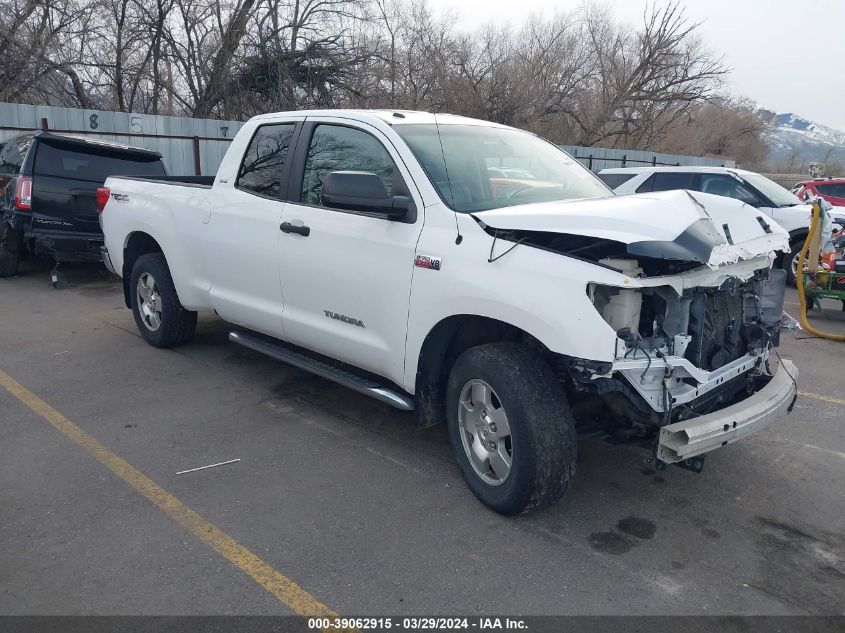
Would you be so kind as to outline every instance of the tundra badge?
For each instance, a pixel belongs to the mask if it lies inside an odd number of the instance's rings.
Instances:
[[[341,321],[349,324],[364,328],[365,327],[364,323],[360,320],[328,310],[324,310],[326,317]]]

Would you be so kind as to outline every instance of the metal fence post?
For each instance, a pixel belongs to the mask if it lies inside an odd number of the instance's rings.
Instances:
[[[623,155],[622,160],[622,166],[623,168],[626,167],[627,160],[627,156],[625,155]]]
[[[194,159],[195,171],[195,175],[201,176],[201,162],[200,141],[199,136],[194,136],[193,139]]]
[[[588,169],[592,171],[593,165],[593,154],[589,154],[588,167]]]

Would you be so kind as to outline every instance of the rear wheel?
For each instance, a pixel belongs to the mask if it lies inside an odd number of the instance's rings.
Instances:
[[[514,343],[496,343],[470,348],[458,358],[450,374],[447,393],[447,417],[451,442],[458,465],[470,489],[483,503],[495,511],[507,515],[525,513],[550,505],[562,497],[574,473],[577,447],[573,419],[562,387],[548,364],[529,348]]]
[[[179,301],[165,257],[160,252],[139,256],[133,267],[130,282],[130,294],[132,310],[139,332],[146,341],[156,347],[167,348],[187,343],[192,337],[195,331],[198,313],[184,309]]]
[[[0,277],[9,277],[14,276],[17,272],[20,259],[20,254],[22,245],[20,232],[11,228],[4,220],[0,219]]]

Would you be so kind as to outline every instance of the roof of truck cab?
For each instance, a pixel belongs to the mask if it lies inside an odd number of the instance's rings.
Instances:
[[[416,124],[449,124],[481,125],[492,127],[508,128],[508,126],[488,121],[444,113],[437,113],[436,118],[434,113],[410,110],[372,109],[324,109],[322,110],[306,110],[269,113],[256,116],[249,120],[262,121],[281,119],[292,116],[303,117],[326,117],[347,118],[371,123],[379,120],[391,125]]]
[[[600,170],[598,174],[632,174],[662,172],[700,172],[711,173],[715,172],[743,174],[749,174],[756,173],[746,170],[732,167],[714,166],[668,166],[662,167],[644,166],[642,167],[608,168]]]

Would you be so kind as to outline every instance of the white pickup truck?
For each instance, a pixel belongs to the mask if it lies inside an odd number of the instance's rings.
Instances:
[[[336,110],[281,113],[253,117],[237,134],[212,183],[112,177],[98,194],[105,237],[104,262],[123,279],[126,301],[145,340],[162,348],[190,341],[199,311],[213,311],[233,326],[229,340],[316,373],[403,410],[413,410],[420,427],[446,421],[459,469],[476,497],[498,513],[515,514],[543,507],[562,497],[575,471],[578,430],[604,433],[653,446],[650,460],[657,466],[672,462],[700,471],[704,454],[756,431],[789,411],[797,393],[796,367],[787,360],[769,363],[769,354],[777,344],[785,284],[784,271],[770,269],[777,250],[788,250],[788,235],[777,224],[741,202],[708,194],[673,191],[618,197],[568,155],[535,135],[500,125],[455,116],[414,112]]]

